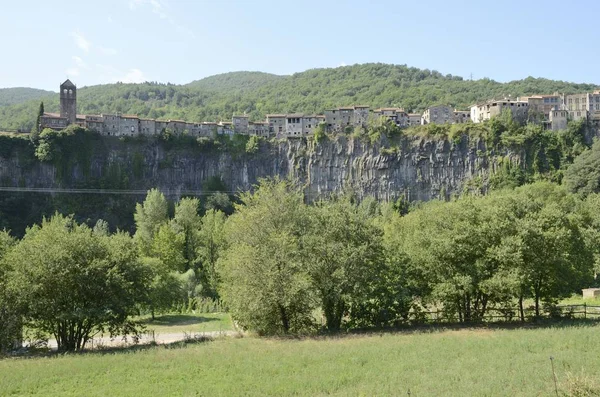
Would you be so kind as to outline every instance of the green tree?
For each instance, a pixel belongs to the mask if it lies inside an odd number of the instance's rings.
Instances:
[[[200,240],[199,233],[201,225],[201,219],[198,213],[199,207],[199,200],[195,198],[183,198],[175,205],[175,214],[172,222],[172,226],[175,232],[184,236],[183,251],[183,256],[186,263],[185,270],[197,268],[198,249],[200,245]]]
[[[520,282],[522,296],[534,298],[536,316],[540,316],[540,302],[551,304],[558,298],[568,296],[590,282],[593,275],[593,252],[586,243],[585,227],[577,213],[579,205],[576,199],[562,188],[548,183],[522,186],[513,193],[515,199],[510,206],[514,215],[515,237],[510,247],[510,252],[517,257],[517,272]]]
[[[157,189],[152,189],[148,191],[145,201],[141,204],[136,204],[136,210],[134,216],[136,227],[136,232],[134,237],[139,246],[142,255],[149,256],[154,237],[162,225],[168,222],[168,204],[166,199],[162,193]]]
[[[53,335],[57,342],[59,351],[72,351],[84,349],[91,337],[99,332],[107,332],[111,335],[137,334],[139,327],[128,317],[136,312],[136,306],[146,300],[149,278],[148,269],[140,263],[136,247],[132,239],[124,233],[107,236],[98,235],[85,225],[79,225],[70,217],[56,215],[49,219],[45,219],[41,225],[30,228],[24,237],[9,253],[5,259],[14,266],[12,286],[25,306],[25,319],[35,328]]]
[[[253,193],[245,193],[241,195],[242,204],[236,207],[237,211],[228,219],[226,230],[227,246],[219,260],[219,274],[222,281],[220,291],[234,318],[244,327],[262,334],[282,334],[303,332],[314,327],[314,320],[311,314],[316,305],[311,286],[311,282],[304,263],[305,258],[300,245],[300,240],[307,230],[306,211],[302,195],[289,181],[263,180]]]
[[[600,192],[600,141],[596,140],[590,149],[583,152],[575,158],[573,164],[569,166],[565,172],[564,182],[566,186],[570,191],[586,195]]]
[[[15,239],[5,230],[0,233],[0,354],[13,348],[16,342],[21,339],[22,329],[21,313],[18,302],[15,298],[15,294],[9,288],[11,267],[9,262],[2,260],[6,254],[15,244]]]
[[[167,269],[174,271],[185,271],[187,263],[185,256],[185,234],[176,232],[170,224],[162,224],[154,236],[150,250],[150,257],[156,258],[160,259]]]
[[[30,139],[35,142],[38,138],[40,133],[41,133],[41,120],[44,114],[44,105],[43,100],[40,104],[37,115],[36,122],[34,128],[32,128],[31,132]]]
[[[354,317],[363,312],[352,310],[353,306],[358,306],[362,302],[370,299],[369,292],[381,274],[383,261],[381,240],[382,232],[374,224],[368,213],[350,202],[348,198],[322,202],[310,209],[311,229],[303,238],[307,259],[307,268],[321,305],[326,321],[326,326],[329,331],[336,331],[340,329],[343,317],[351,313]]]
[[[183,284],[179,273],[173,271],[159,259],[155,258],[143,258],[145,265],[151,270],[151,281],[148,287],[148,300],[142,304],[151,314],[153,321],[156,313],[165,312],[171,310],[175,304],[182,300],[184,296]]]
[[[223,212],[212,210],[208,210],[201,220],[201,226],[198,235],[199,244],[197,251],[199,261],[201,265],[199,272],[203,287],[203,295],[208,297],[215,298],[219,298],[218,289],[219,280],[217,270],[217,262],[226,242],[225,240],[224,227],[226,218]]]

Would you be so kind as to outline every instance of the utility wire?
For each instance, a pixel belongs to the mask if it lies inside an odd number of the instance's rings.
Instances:
[[[24,187],[0,187],[0,192],[36,193],[45,193],[50,194],[54,193],[67,194],[114,194],[129,195],[146,195],[148,192],[147,188],[143,190],[123,189],[90,189],[68,188],[46,188]],[[165,191],[161,190],[162,193],[166,195],[183,195],[204,196],[216,193],[235,194],[240,193],[237,191],[210,191],[206,192],[190,190],[169,190]]]

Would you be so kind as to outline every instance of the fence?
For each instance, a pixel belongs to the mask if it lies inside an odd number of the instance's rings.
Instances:
[[[11,129],[0,127],[0,132],[9,133],[29,133],[30,131],[23,129]]]
[[[470,320],[466,320],[457,313],[453,312],[440,310],[434,311],[412,311],[404,318],[404,322],[409,323],[428,323],[432,324],[441,323],[485,322],[512,322],[521,320],[521,312],[516,308],[488,308],[483,316],[477,316],[473,315]],[[600,306],[584,304],[551,306],[544,309],[540,308],[540,315],[536,316],[535,308],[529,307],[523,309],[523,319],[528,320],[536,318],[563,318],[596,319],[600,320]]]

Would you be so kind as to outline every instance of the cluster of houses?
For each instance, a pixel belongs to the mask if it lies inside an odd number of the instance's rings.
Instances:
[[[269,114],[263,122],[253,122],[245,115],[232,116],[232,122],[188,122],[180,120],[157,120],[122,114],[80,115],[76,114],[76,87],[69,79],[60,85],[60,113],[45,113],[41,118],[41,128],[62,129],[73,123],[105,135],[117,136],[156,135],[168,130],[175,134],[186,134],[199,137],[211,137],[217,134],[242,134],[266,137],[299,137],[312,135],[321,124],[330,132],[342,131],[365,125],[374,120],[389,120],[401,128],[432,123],[438,124],[457,123],[481,123],[505,112],[510,112],[513,119],[521,123],[530,122],[542,123],[548,130],[565,129],[569,120],[586,119],[600,126],[600,91],[583,94],[563,95],[559,94],[530,96],[514,99],[493,100],[471,106],[470,110],[456,110],[449,106],[433,106],[427,109],[421,114],[405,112],[402,108],[383,108],[371,110],[368,106],[352,106],[326,110],[323,115],[287,114]]]

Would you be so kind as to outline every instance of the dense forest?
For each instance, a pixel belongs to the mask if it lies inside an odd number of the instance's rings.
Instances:
[[[0,106],[8,106],[42,98],[50,97],[57,94],[53,92],[39,89],[30,88],[19,87],[15,88],[0,88]]]
[[[319,113],[328,107],[361,104],[373,107],[388,106],[402,107],[409,111],[419,112],[431,105],[446,104],[463,109],[476,102],[491,98],[556,92],[569,93],[592,91],[597,87],[592,84],[579,84],[529,77],[523,80],[501,83],[489,79],[467,80],[458,76],[444,75],[436,71],[424,70],[403,65],[373,64],[363,64],[335,68],[315,69],[287,76],[280,76],[256,72],[235,72],[210,77],[184,85],[164,84],[149,82],[138,84],[113,84],[85,87],[78,90],[78,112],[84,114],[119,113],[136,114],[144,117],[182,119],[193,121],[210,121],[229,120],[234,113],[245,113],[255,120],[262,119],[267,113],[292,112]],[[14,101],[3,105],[0,95],[0,128],[11,129],[29,129],[33,126],[41,97],[28,101]],[[46,112],[58,111],[58,96],[43,96]]]

